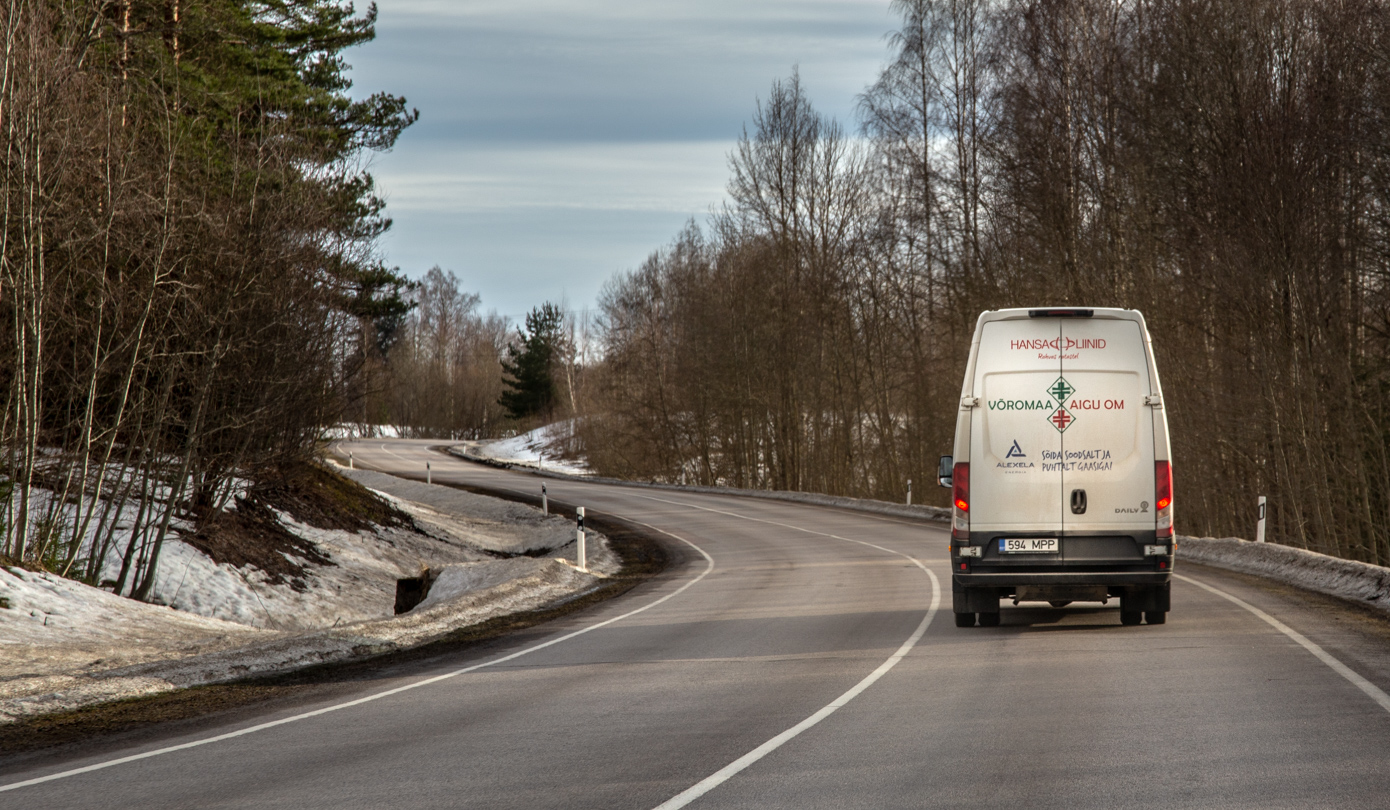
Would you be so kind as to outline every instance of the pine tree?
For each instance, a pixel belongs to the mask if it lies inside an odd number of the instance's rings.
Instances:
[[[511,389],[502,393],[499,401],[513,419],[523,419],[534,415],[549,416],[558,399],[555,372],[564,355],[563,313],[560,307],[549,302],[535,308],[527,315],[525,329],[518,329],[518,340],[508,347],[508,359],[501,361],[506,376],[502,382]]]

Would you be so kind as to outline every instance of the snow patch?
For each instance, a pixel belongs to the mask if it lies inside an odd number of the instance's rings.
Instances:
[[[536,609],[583,594],[603,584],[602,574],[582,572],[560,559],[520,559],[508,562],[526,564],[510,570],[519,575],[486,587],[467,587],[404,615],[304,633],[273,633],[265,631],[241,631],[261,634],[239,638],[236,643],[210,647],[174,659],[166,655],[116,668],[78,668],[48,675],[12,674],[0,680],[0,723],[107,701],[282,672],[327,663],[342,662],[402,650],[439,640],[457,630],[502,616]],[[0,666],[7,673],[14,672],[8,660]],[[166,609],[162,612],[176,617],[177,612]],[[474,585],[487,584],[482,577]]]
[[[407,432],[399,426],[364,423],[341,423],[331,427],[323,429],[320,435],[322,441],[358,438],[400,438]]]
[[[512,559],[446,566],[439,573],[431,586],[427,596],[414,610],[424,610],[473,592],[487,589],[517,578],[536,575],[546,566],[555,561],[532,558],[516,558]]]
[[[493,553],[505,555],[532,555],[551,553],[575,540],[575,526],[571,521],[557,514],[544,515],[538,508],[439,485],[426,484],[372,471],[339,469],[339,473],[375,491],[412,515],[418,526],[431,534]]]
[[[218,564],[193,547],[171,537],[166,540],[150,601],[166,605],[142,603],[53,574],[0,568],[0,640],[0,723],[102,702],[365,657],[431,642],[467,625],[569,599],[594,588],[620,570],[620,561],[600,534],[588,535],[588,572],[574,568],[573,523],[521,504],[363,471],[343,472],[386,495],[411,516],[422,531],[380,528],[375,532],[321,530],[278,515],[289,531],[312,542],[333,564],[303,562],[306,574],[299,590],[289,582],[274,583],[258,569]],[[441,572],[427,599],[408,614],[393,616],[396,579],[418,575],[424,566]]]
[[[136,601],[48,573],[11,568],[0,569],[0,596],[10,607],[0,609],[0,723],[10,718],[9,702],[23,697],[78,689],[84,703],[144,694],[153,687],[149,682],[132,682],[125,691],[110,693],[90,681],[99,674],[157,658],[171,661],[248,644],[269,636],[268,631]]]
[[[1335,557],[1315,552],[1272,543],[1256,543],[1237,538],[1200,538],[1179,536],[1176,553],[1183,560],[1265,577],[1294,586],[1344,599],[1390,613],[1390,568]]]
[[[565,476],[588,476],[592,474],[587,465],[583,461],[565,458],[559,447],[570,440],[573,428],[570,420],[544,426],[509,438],[495,440],[466,442],[461,445],[464,456],[488,460],[494,463],[532,468]]]

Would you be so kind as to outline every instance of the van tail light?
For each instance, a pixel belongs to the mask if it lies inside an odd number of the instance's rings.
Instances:
[[[1156,530],[1159,538],[1169,538],[1173,536],[1172,505],[1172,470],[1170,461],[1164,460],[1155,462],[1155,484]]]
[[[1060,317],[1081,317],[1088,318],[1093,317],[1094,313],[1093,309],[1069,308],[1053,308],[1049,309],[1029,309],[1029,318]]]
[[[969,502],[970,498],[969,477],[969,462],[959,462],[954,464],[953,473],[952,501],[953,505],[952,537],[961,540],[968,540],[969,534]]]
[[[1160,513],[1172,504],[1172,476],[1171,463],[1167,461],[1156,461],[1156,508]]]

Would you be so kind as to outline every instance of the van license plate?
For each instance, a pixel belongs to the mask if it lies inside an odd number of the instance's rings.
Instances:
[[[1058,538],[1000,538],[999,543],[999,553],[1058,553]]]

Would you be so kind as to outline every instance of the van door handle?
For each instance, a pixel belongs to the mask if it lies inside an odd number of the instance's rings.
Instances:
[[[1074,489],[1071,493],[1071,511],[1075,514],[1079,515],[1085,513],[1087,508],[1087,498],[1085,489]]]

